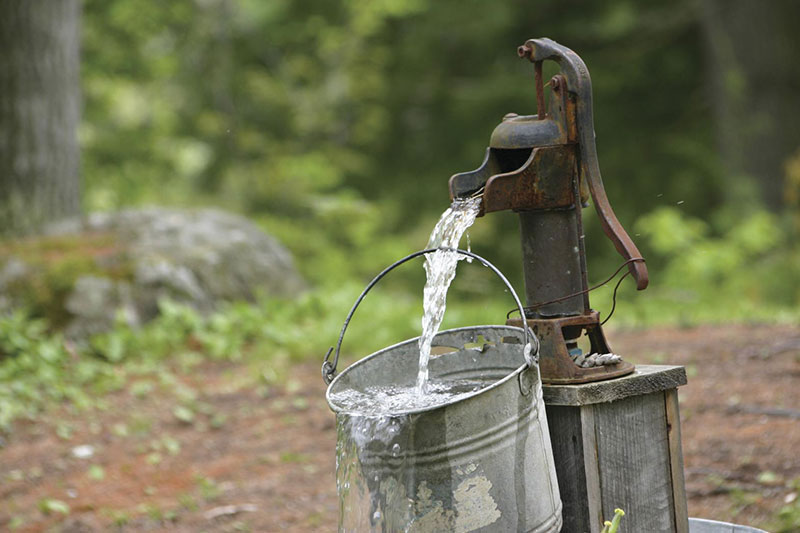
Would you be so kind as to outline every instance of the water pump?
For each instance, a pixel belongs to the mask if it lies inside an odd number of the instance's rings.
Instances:
[[[482,194],[481,214],[511,209],[519,214],[526,299],[525,318],[541,341],[540,368],[544,383],[561,384],[590,382],[630,374],[635,366],[625,361],[588,367],[579,365],[577,341],[585,332],[592,346],[586,355],[611,353],[599,320],[599,313],[590,307],[581,208],[588,206],[590,196],[605,233],[622,255],[639,291],[648,286],[648,272],[641,254],[614,214],[604,190],[597,157],[592,111],[591,81],[586,65],[577,54],[549,39],[530,39],[518,48],[518,55],[534,64],[537,107],[537,115],[508,114],[494,130],[483,163],[474,171],[456,174],[450,178],[449,187],[452,199]],[[545,104],[545,85],[542,78],[543,61],[554,61],[561,70],[548,81],[549,101]],[[521,326],[521,318],[512,318],[508,324]]]

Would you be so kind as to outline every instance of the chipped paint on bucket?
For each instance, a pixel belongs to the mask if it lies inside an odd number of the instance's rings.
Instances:
[[[492,482],[482,474],[465,479],[459,483],[454,493],[455,509],[445,509],[442,501],[431,501],[432,492],[427,486],[427,482],[423,481],[417,489],[417,502],[415,510],[418,516],[409,526],[408,531],[414,533],[430,533],[442,531],[452,531],[456,533],[465,533],[472,532],[491,525],[498,521],[501,515],[496,502],[490,493]]]

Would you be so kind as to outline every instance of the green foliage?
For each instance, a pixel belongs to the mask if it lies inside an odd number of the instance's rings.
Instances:
[[[401,0],[374,2],[244,2],[179,0],[154,6],[142,0],[88,0],[84,5],[83,74],[86,112],[81,134],[89,210],[152,202],[177,204],[214,202],[258,217],[293,249],[308,277],[316,281],[337,271],[346,280],[386,263],[386,242],[402,242],[437,215],[447,203],[446,179],[453,173],[473,168],[480,162],[490,131],[507,111],[534,112],[530,66],[516,60],[515,47],[533,34],[548,35],[581,52],[593,72],[600,151],[609,191],[619,214],[632,216],[680,195],[692,194],[720,204],[724,185],[713,154],[709,110],[697,81],[703,75],[697,14],[690,2],[589,2],[578,11],[558,2],[543,2],[533,11],[525,3],[463,3],[451,1]],[[488,240],[517,242],[506,226],[487,216]],[[519,268],[505,244],[494,247],[501,264]],[[604,253],[601,239],[589,239],[592,253]],[[420,247],[424,238],[414,246],[395,246],[394,251]],[[346,262],[355,253],[359,258],[354,266]],[[675,95],[681,95],[681,106],[674,106]],[[625,46],[646,41],[650,46]],[[694,214],[705,206],[691,205]]]
[[[788,274],[800,268],[800,249],[789,240],[789,232],[777,217],[765,211],[756,211],[741,217],[731,226],[715,233],[713,226],[697,218],[688,216],[677,208],[663,207],[637,220],[634,230],[641,235],[643,252],[651,270],[651,285],[645,294],[635,296],[627,291],[622,309],[623,319],[646,324],[656,322],[691,323],[705,322],[790,320],[797,318],[800,307],[800,280]]]
[[[800,478],[796,478],[787,485],[792,491],[789,495],[786,505],[781,508],[775,521],[768,529],[777,533],[787,533],[796,532],[800,526],[800,498],[797,497],[800,492]]]
[[[727,176],[717,155],[712,105],[702,81],[707,75],[701,12],[692,1],[587,2],[578,10],[564,2],[540,2],[535,11],[522,2],[492,3],[419,0],[270,2],[177,0],[157,5],[138,0],[87,0],[84,4],[83,77],[86,113],[81,133],[87,208],[104,210],[140,203],[213,204],[248,213],[291,249],[304,276],[322,290],[337,290],[344,284],[367,279],[385,265],[424,244],[433,221],[447,204],[446,180],[450,174],[477,166],[492,128],[506,112],[534,113],[530,65],[515,59],[515,47],[527,38],[545,34],[575,49],[592,71],[598,149],[608,194],[623,224],[641,218],[632,234],[647,256],[654,285],[635,299],[623,284],[619,319],[630,322],[718,320],[723,309],[736,318],[764,317],[774,312],[791,315],[798,302],[793,276],[800,253],[784,223],[766,214],[741,216],[758,209],[754,182],[746,176]],[[522,286],[515,217],[496,214],[479,219],[473,232],[475,246]],[[589,210],[584,217],[591,274],[599,278],[620,262]],[[799,165],[787,165],[786,203],[797,208]],[[418,291],[418,277],[400,274],[408,291]],[[610,291],[600,291],[592,300],[610,301]],[[503,295],[480,294],[497,303]],[[734,291],[718,299],[713,293],[723,290]]]
[[[7,428],[10,421],[20,417],[32,417],[45,405],[68,400],[81,408],[91,404],[92,398],[87,386],[91,384],[95,390],[108,390],[118,385],[118,380],[113,368],[98,364],[90,358],[82,357],[56,333],[47,333],[47,325],[43,320],[30,318],[20,311],[8,316],[0,316],[0,429]],[[70,376],[68,380],[64,379],[65,374]]]

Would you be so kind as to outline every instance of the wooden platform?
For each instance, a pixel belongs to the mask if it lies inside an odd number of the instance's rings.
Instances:
[[[619,531],[631,533],[689,533],[683,472],[677,387],[687,383],[684,367],[663,365],[638,365],[634,374],[606,381],[575,385],[544,385],[543,392],[561,497],[564,505],[564,533],[595,533],[601,530],[604,519],[611,519],[617,506],[626,512]]]

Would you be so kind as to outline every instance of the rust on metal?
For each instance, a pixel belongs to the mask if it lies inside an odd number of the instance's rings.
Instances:
[[[626,261],[626,266],[640,291],[648,285],[648,271],[639,251],[615,215],[604,189],[595,146],[592,107],[591,80],[585,64],[577,54],[549,39],[530,39],[517,49],[518,55],[534,65],[537,115],[507,114],[493,132],[484,160],[477,170],[453,175],[448,183],[452,198],[482,194],[481,214],[511,209],[520,213],[527,302],[531,305],[546,302],[528,313],[528,323],[539,328],[542,341],[542,372],[544,381],[550,383],[577,383],[618,376],[633,371],[633,366],[624,362],[606,367],[581,368],[572,363],[567,345],[573,338],[563,332],[577,328],[589,335],[596,353],[609,353],[596,312],[591,310],[586,293],[588,286],[583,240],[582,209],[588,205],[590,196],[604,232]],[[545,84],[542,75],[543,61],[554,61],[561,70]]]
[[[483,195],[484,213],[511,209],[515,210],[526,209],[546,209],[572,206],[575,202],[572,188],[567,180],[559,179],[561,175],[569,173],[575,164],[575,156],[573,147],[568,145],[536,148],[532,150],[530,156],[523,166],[512,172],[497,174],[487,180]]]
[[[540,340],[540,355],[539,364],[543,382],[549,384],[585,383],[623,376],[632,373],[635,369],[634,365],[625,361],[610,365],[586,368],[578,367],[570,357],[567,342],[576,339],[584,332],[590,340],[591,346],[590,353],[612,353],[599,322],[599,315],[595,310],[585,314],[569,317],[529,319],[525,320]],[[522,321],[519,317],[507,320],[508,325],[521,327]]]

